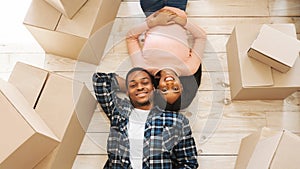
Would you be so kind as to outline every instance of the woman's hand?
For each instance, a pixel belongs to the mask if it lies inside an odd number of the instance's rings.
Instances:
[[[150,28],[157,26],[169,25],[172,24],[176,23],[173,19],[177,17],[176,13],[173,12],[169,10],[165,10],[163,9],[161,10],[160,10],[154,13],[148,17],[147,18],[147,23]]]
[[[174,24],[174,23],[178,24],[182,26],[185,26],[187,22],[187,18],[185,17],[179,16],[174,12],[170,10],[166,9],[162,9],[154,13],[148,17],[147,18],[147,23],[150,28],[157,26],[167,25]]]
[[[181,25],[183,28],[185,26],[187,22],[187,18],[184,18],[180,16],[177,16],[173,18],[173,21],[177,24]]]

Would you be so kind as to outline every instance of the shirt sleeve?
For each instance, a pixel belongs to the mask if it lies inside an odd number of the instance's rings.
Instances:
[[[191,169],[198,168],[197,155],[197,151],[195,141],[193,137],[192,138],[192,133],[188,120],[189,119],[183,118],[182,136],[181,139],[178,144],[174,146],[173,150],[174,156],[174,163],[176,167],[176,168],[185,169]]]
[[[194,42],[191,49],[191,55],[194,55],[200,58],[201,61],[205,49],[207,36],[206,37],[206,32],[200,27],[188,21],[184,28],[192,34]]]
[[[116,74],[112,73],[109,73],[109,74],[97,72],[98,73],[94,73],[92,78],[93,82],[93,86],[96,98],[103,110],[106,114],[109,119],[112,120],[112,118],[114,111],[116,107],[116,103],[117,99],[118,99],[115,92],[118,90],[118,84],[116,78],[115,79]]]
[[[126,36],[126,41],[128,52],[130,56],[131,61],[133,65],[133,66],[138,65],[138,63],[144,62],[142,60],[142,48],[139,42],[139,36],[145,31],[150,29],[147,24],[147,22],[144,22],[140,24],[135,26],[129,30]]]

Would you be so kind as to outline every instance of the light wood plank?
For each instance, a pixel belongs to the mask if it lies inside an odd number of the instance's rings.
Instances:
[[[236,158],[236,156],[200,156],[199,158],[198,156],[199,169],[221,169],[219,168],[226,169],[233,169],[235,164]],[[76,159],[72,168],[73,169],[96,169],[103,168],[104,165],[107,159],[107,156],[103,155],[77,155]]]
[[[12,53],[0,52],[0,72],[6,72],[8,73],[12,71],[14,67],[17,62],[21,62],[32,65],[37,67],[42,68],[44,67],[44,61],[45,55],[42,53],[30,53],[24,52],[26,53]]]
[[[200,166],[199,169],[233,169],[236,161],[236,156],[202,156],[198,157],[198,162]]]
[[[267,113],[266,114],[267,126],[271,128],[281,129],[285,129],[295,133],[299,133],[300,131],[300,113],[298,112],[269,112]]]
[[[98,169],[103,168],[107,159],[107,156],[105,155],[77,155],[77,156],[74,162],[72,169]]]
[[[269,7],[270,15],[273,16],[300,16],[300,4],[299,0],[286,0],[282,1],[274,0],[269,0]]]
[[[188,16],[269,16],[268,8],[268,4],[267,1],[256,0],[246,1],[239,1],[217,0],[203,0],[201,1],[189,1],[187,8],[187,12]]]

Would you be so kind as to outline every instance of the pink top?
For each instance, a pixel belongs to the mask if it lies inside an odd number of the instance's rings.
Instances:
[[[135,67],[141,67],[147,69],[150,73],[154,75],[160,70],[166,68],[172,69],[176,72],[178,76],[184,76],[193,75],[198,69],[201,63],[201,59],[203,55],[205,47],[206,39],[206,34],[204,30],[197,26],[189,22],[183,27],[177,24],[175,24],[164,26],[157,26],[150,29],[145,21],[144,23],[136,26],[129,31],[127,35],[127,45],[132,64]],[[146,31],[144,44],[142,47],[139,43],[138,36]],[[187,30],[191,33],[193,37],[193,45],[191,49],[189,46],[188,41],[188,37]]]

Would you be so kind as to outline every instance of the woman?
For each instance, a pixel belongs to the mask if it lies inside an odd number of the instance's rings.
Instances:
[[[197,26],[187,21],[187,17],[184,11],[173,7],[165,7],[146,18],[145,22],[134,27],[127,33],[126,42],[133,67],[142,67],[146,69],[154,76],[159,79],[157,82],[157,86],[160,98],[158,103],[161,103],[164,99],[167,100],[167,105],[166,109],[173,110],[185,109],[192,101],[195,96],[201,80],[201,59],[203,55],[206,41],[206,34],[204,30]],[[189,37],[188,32],[192,35],[194,41],[191,48],[188,41]],[[139,44],[139,36],[144,33],[145,37],[143,44]]]

